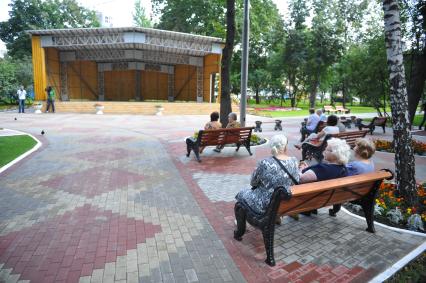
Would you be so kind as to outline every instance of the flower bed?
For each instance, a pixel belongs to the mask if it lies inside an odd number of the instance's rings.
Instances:
[[[395,184],[383,182],[380,187],[376,202],[374,213],[374,220],[390,226],[422,232],[425,233],[426,221],[426,183],[419,185],[417,190],[419,201],[419,205],[416,207],[411,207],[406,204],[403,197],[401,197],[396,189]],[[351,211],[359,215],[363,214],[360,206],[353,204],[347,204],[344,206]]]
[[[373,141],[376,147],[376,150],[394,153],[394,149],[393,144],[391,141],[377,139],[373,140]],[[426,143],[421,142],[413,139],[412,142],[414,153],[420,155],[426,155]]]

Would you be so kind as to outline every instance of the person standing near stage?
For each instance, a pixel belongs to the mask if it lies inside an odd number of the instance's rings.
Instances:
[[[23,85],[21,85],[17,92],[18,97],[19,101],[19,113],[25,113],[25,106],[26,94],[27,94],[25,90]]]
[[[54,106],[55,94],[54,89],[50,86],[49,85],[46,89],[47,97],[47,104],[46,113],[48,113],[50,108],[51,105],[52,107],[52,112],[55,113],[55,104]]]

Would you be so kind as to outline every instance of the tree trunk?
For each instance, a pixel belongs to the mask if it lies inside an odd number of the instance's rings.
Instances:
[[[256,101],[256,104],[259,104],[260,103],[259,90],[260,89],[256,89],[255,97]]]
[[[316,92],[317,88],[315,83],[315,87],[312,88],[310,94],[309,98],[309,102],[310,108],[315,108],[316,96]]]
[[[344,81],[343,85],[342,94],[343,99],[342,104],[343,108],[346,108],[346,85]]]
[[[216,102],[215,91],[216,77],[216,73],[212,73],[211,76],[211,81],[212,79],[210,92],[212,96],[211,98],[211,102],[213,103]]]
[[[412,54],[413,65],[410,74],[408,89],[408,100],[410,123],[413,122],[416,110],[419,102],[422,96],[425,84],[426,78],[426,47],[421,54]],[[413,50],[412,52],[417,52]]]
[[[222,82],[221,87],[220,114],[220,120],[223,127],[226,127],[228,120],[228,115],[232,112],[232,108],[230,94],[231,88],[230,79],[230,75],[231,61],[233,52],[235,33],[235,0],[227,0],[227,10],[226,15],[227,27],[225,47],[223,48],[223,52],[221,62],[221,78]]]
[[[396,187],[408,203],[409,207],[418,203],[415,178],[415,163],[411,134],[408,128],[409,124],[408,102],[403,61],[403,56],[401,42],[401,27],[398,4],[398,0],[384,0],[383,3],[385,30],[385,39],[388,67],[390,78],[390,95],[393,129],[393,135],[395,150]]]

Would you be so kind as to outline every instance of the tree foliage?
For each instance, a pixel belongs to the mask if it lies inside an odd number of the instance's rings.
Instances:
[[[136,26],[140,27],[144,27],[151,28],[153,25],[150,19],[147,17],[145,9],[141,2],[141,0],[136,0],[134,6],[133,21]]]
[[[210,1],[208,0],[151,0],[154,14],[160,17],[159,23],[154,27],[161,29],[197,34],[202,35],[215,36],[225,38],[225,24],[226,0],[220,0]]]
[[[0,101],[9,103],[11,95],[15,95],[19,85],[23,85],[27,90],[32,88],[33,79],[32,70],[32,65],[31,58],[27,56],[19,60],[7,56],[4,58],[0,58]]]
[[[412,0],[404,0],[400,2],[401,8],[401,12],[402,32],[411,47],[406,53],[405,60],[406,64],[407,80],[408,104],[409,110],[410,122],[413,121],[417,106],[425,92],[426,70],[426,0],[420,0],[416,1]]]
[[[12,0],[10,4],[11,10],[9,13],[10,18],[6,21],[0,23],[0,39],[5,42],[9,55],[15,58],[22,58],[25,56],[31,56],[31,44],[29,35],[26,32],[27,30],[38,29],[69,28],[74,27],[93,27],[100,26],[94,11],[89,10],[79,5],[76,0]]]

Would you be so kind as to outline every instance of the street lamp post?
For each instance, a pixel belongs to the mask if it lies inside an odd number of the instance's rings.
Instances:
[[[249,38],[249,10],[250,0],[244,0],[244,17],[243,30],[242,51],[241,74],[241,89],[240,112],[240,122],[242,127],[245,127],[246,117],[246,109],[247,99],[246,101],[247,93],[247,88],[248,66],[248,60]]]

